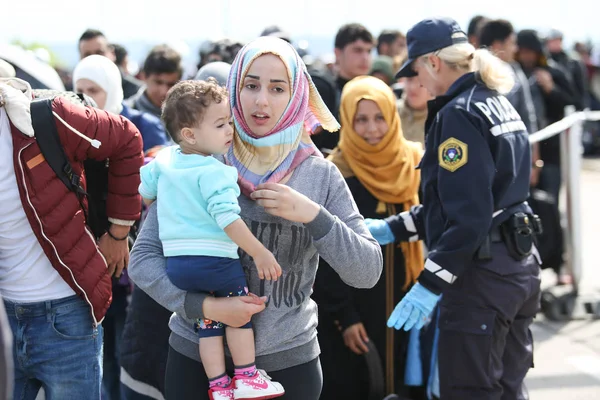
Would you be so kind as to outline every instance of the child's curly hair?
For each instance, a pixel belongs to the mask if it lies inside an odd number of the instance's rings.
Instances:
[[[228,93],[226,88],[219,85],[214,78],[209,78],[207,81],[187,80],[179,82],[170,89],[164,102],[162,108],[161,118],[163,121],[169,134],[175,143],[179,143],[181,139],[180,133],[183,128],[197,127],[201,122],[207,108],[213,103],[220,103],[228,100]]]

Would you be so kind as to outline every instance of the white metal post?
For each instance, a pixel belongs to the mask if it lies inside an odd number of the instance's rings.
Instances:
[[[560,193],[565,193],[566,203],[561,204],[559,211],[561,222],[561,226],[563,226],[563,239],[564,249],[563,253],[565,257],[564,261],[568,273],[571,277],[575,286],[578,284],[575,281],[572,259],[573,251],[571,229],[570,202],[569,175],[570,164],[569,160],[570,156],[569,149],[568,131],[572,126],[572,121],[561,130],[557,132],[559,136],[560,142],[561,188],[558,198],[562,197]],[[575,106],[567,106],[565,109],[565,117],[561,121],[565,121],[572,118],[575,111]],[[566,210],[563,216],[563,205]],[[555,200],[559,203],[560,198]],[[556,125],[560,124],[559,120]],[[566,227],[564,224],[566,221]]]
[[[579,114],[581,118],[576,121],[567,132],[563,133],[562,143],[564,148],[563,155],[567,159],[562,164],[565,168],[563,175],[566,179],[567,220],[566,241],[568,254],[567,263],[573,279],[573,288],[577,293],[582,276],[582,250],[580,185],[581,163],[581,141],[583,125],[583,115]]]

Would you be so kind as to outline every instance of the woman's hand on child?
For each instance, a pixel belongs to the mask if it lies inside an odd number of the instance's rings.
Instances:
[[[251,194],[251,198],[264,208],[267,213],[286,219],[293,222],[306,223],[312,222],[316,217],[320,211],[320,206],[312,200],[288,186],[276,183],[264,183],[257,186],[256,190]]]
[[[219,321],[229,326],[236,327],[240,327],[248,323],[253,315],[264,310],[267,297],[259,297],[249,292],[248,296],[241,296],[217,298],[209,296],[203,301],[203,313],[205,318],[213,320]]]
[[[259,278],[264,279],[276,281],[282,273],[282,269],[271,252],[265,248],[257,256],[253,258],[258,271]]]

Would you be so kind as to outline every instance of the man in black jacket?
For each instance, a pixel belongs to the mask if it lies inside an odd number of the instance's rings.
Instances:
[[[576,105],[577,101],[572,86],[564,73],[558,68],[553,60],[547,58],[541,41],[536,31],[532,30],[521,30],[517,37],[518,52],[516,58],[528,79],[536,111],[538,126],[541,129],[548,125],[561,120],[565,115],[564,108],[569,105]],[[540,157],[544,164],[540,177],[538,188],[546,191],[558,200],[561,184],[560,155],[560,134],[540,142]]]
[[[589,106],[588,95],[589,90],[587,73],[585,65],[582,61],[574,58],[567,54],[563,48],[563,33],[553,28],[546,37],[546,47],[548,50],[549,56],[563,72],[569,80],[573,90],[575,98],[575,106],[577,110],[582,110]]]

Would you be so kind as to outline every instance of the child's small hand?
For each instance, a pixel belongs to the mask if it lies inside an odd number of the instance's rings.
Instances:
[[[257,256],[253,258],[258,271],[259,278],[264,279],[276,281],[278,277],[282,275],[282,271],[280,266],[277,262],[275,258],[272,253],[265,248],[264,250],[260,252]]]

